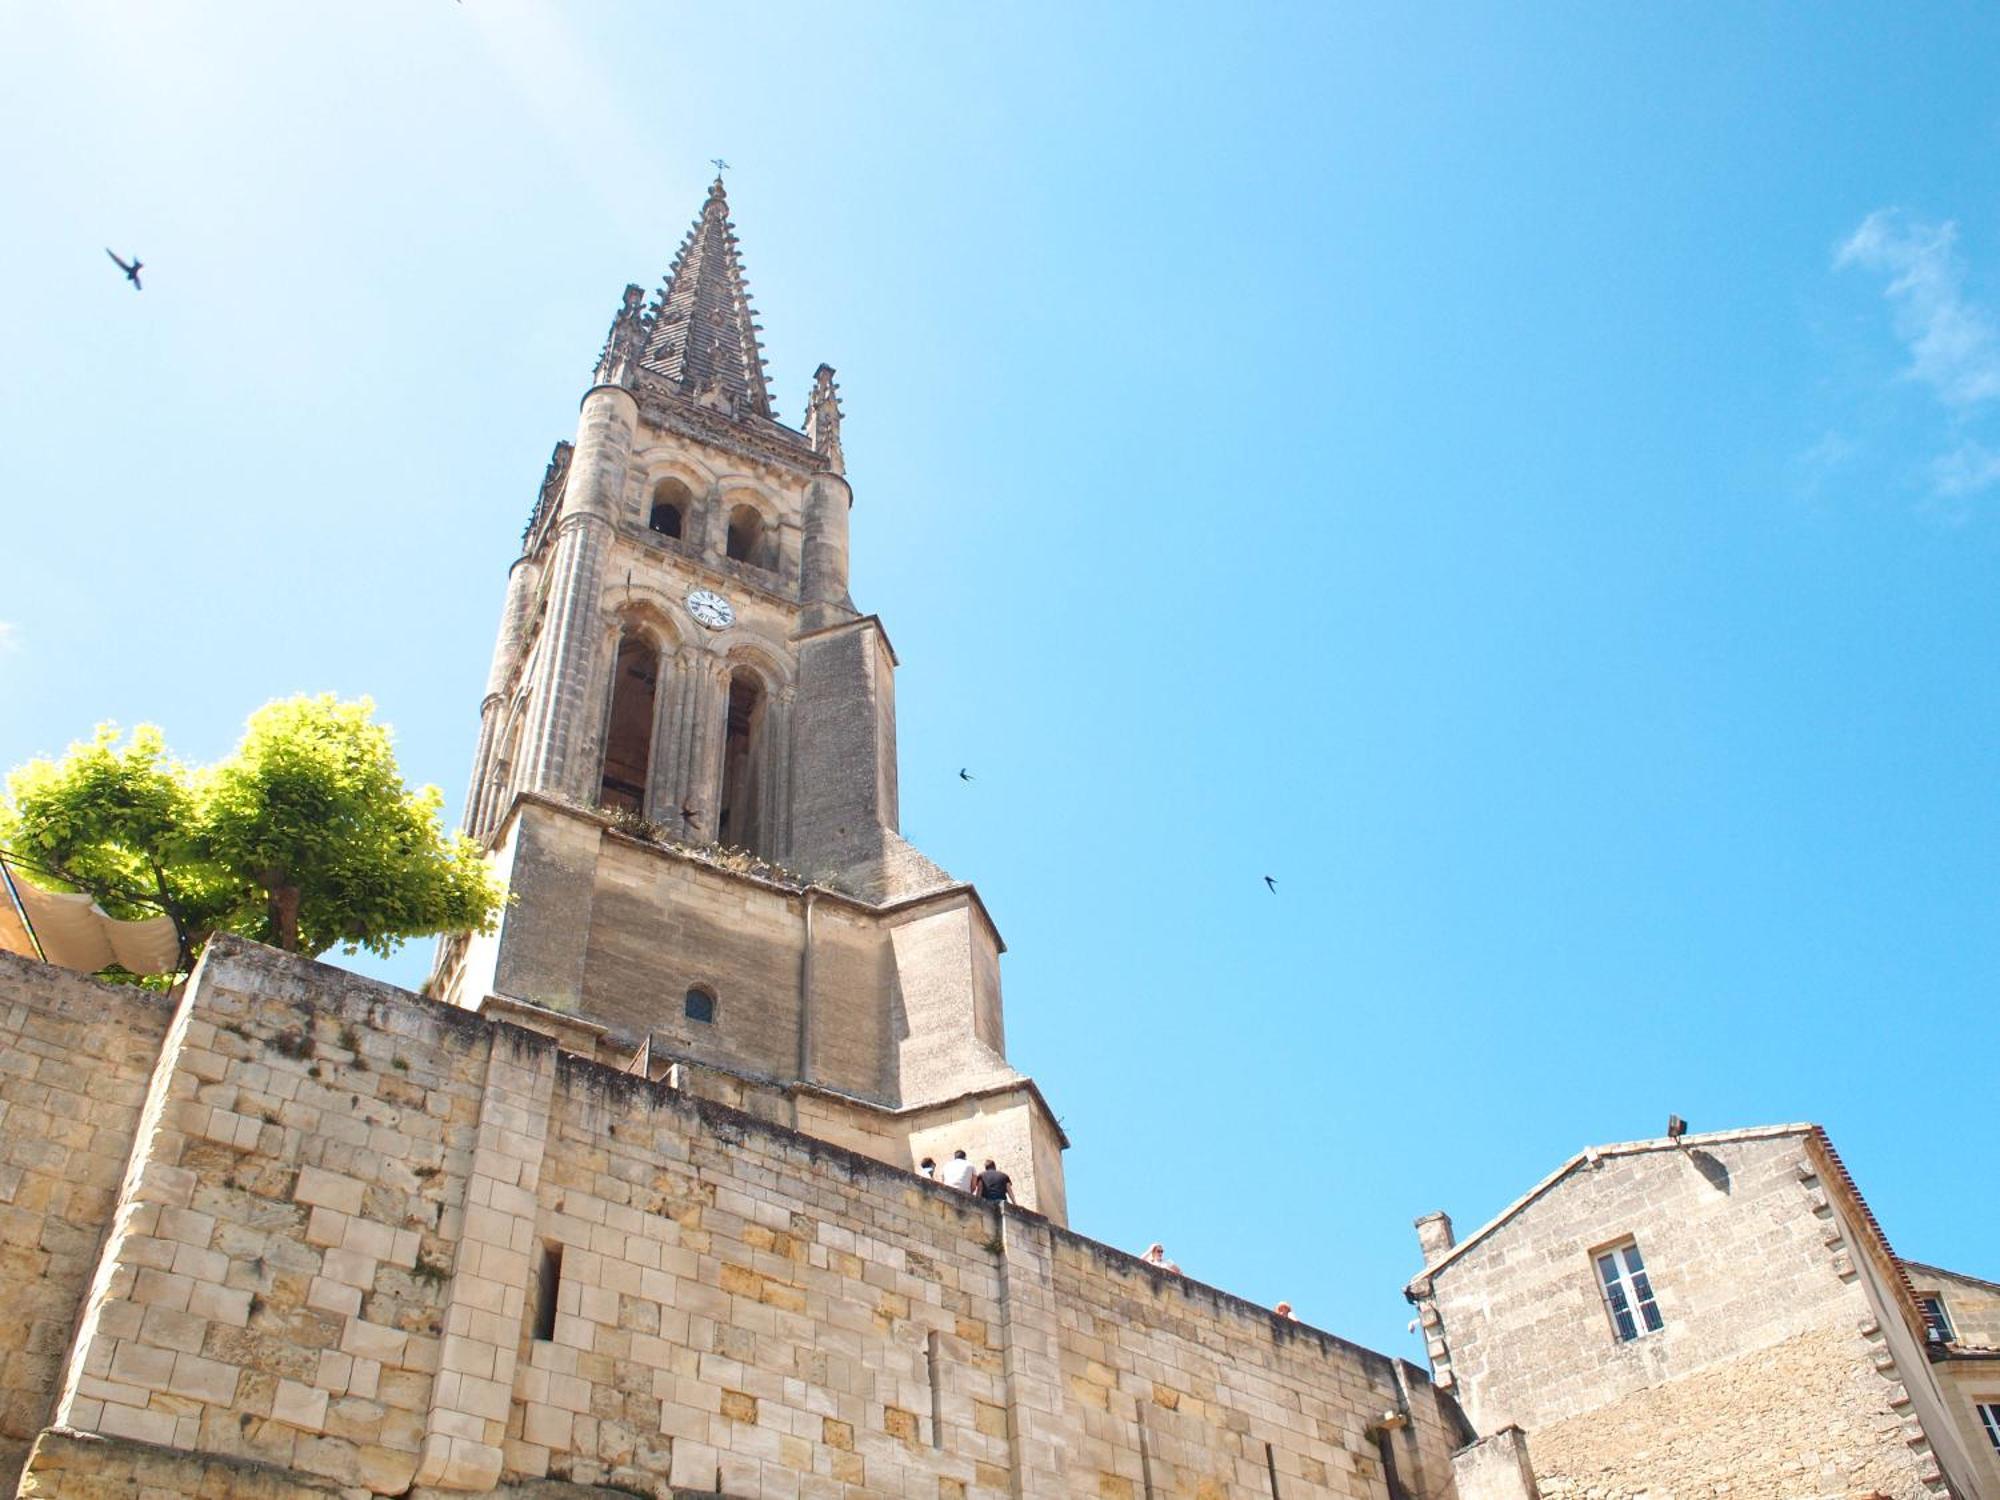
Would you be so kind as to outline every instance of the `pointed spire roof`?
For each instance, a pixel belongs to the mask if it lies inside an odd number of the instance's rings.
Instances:
[[[750,303],[721,176],[711,186],[700,214],[683,243],[649,312],[650,332],[641,361],[643,370],[666,380],[690,397],[719,394],[740,414],[746,411],[768,418],[772,413],[754,311]]]

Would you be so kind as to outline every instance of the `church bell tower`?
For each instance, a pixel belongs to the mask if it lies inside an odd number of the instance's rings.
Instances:
[[[567,1047],[900,1165],[958,1150],[1000,1161],[1025,1204],[1063,1219],[1062,1133],[1037,1088],[1005,1060],[997,932],[972,885],[954,879],[899,836],[892,649],[880,620],[857,610],[848,592],[848,510],[839,392],[829,365],[815,371],[799,429],[776,419],[723,183],[718,176],[658,291],[628,285],[585,394],[575,440],[556,444],[511,572],[481,715],[464,828],[487,846],[510,895],[495,932],[443,944],[432,986],[443,999],[553,1033]]]

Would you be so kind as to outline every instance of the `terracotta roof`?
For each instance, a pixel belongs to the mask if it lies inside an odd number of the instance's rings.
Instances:
[[[1906,1312],[1916,1318],[1921,1327],[1921,1311],[1917,1308],[1915,1291],[1901,1258],[1896,1255],[1883,1229],[1823,1128],[1814,1124],[1811,1128],[1812,1138],[1821,1149],[1836,1178],[1853,1202],[1899,1281],[1906,1300]]]

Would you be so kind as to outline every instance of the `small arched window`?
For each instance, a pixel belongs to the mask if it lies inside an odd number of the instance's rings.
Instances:
[[[684,1012],[687,1019],[704,1024],[712,1024],[715,1016],[716,998],[713,993],[701,986],[694,986],[685,993]]]
[[[655,533],[677,539],[684,536],[692,497],[686,486],[677,480],[669,479],[660,483],[654,491],[648,521],[649,529]]]
[[[761,514],[751,505],[738,505],[730,513],[727,529],[725,551],[728,558],[766,569],[772,567],[768,531]]]

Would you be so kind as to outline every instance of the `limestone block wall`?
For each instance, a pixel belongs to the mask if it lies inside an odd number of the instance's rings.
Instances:
[[[240,1493],[564,1493],[588,1483],[662,1496],[670,1486],[748,1496],[997,1500],[1002,1496],[1451,1496],[1450,1450],[1470,1434],[1421,1374],[1020,1214],[1002,1213],[898,1168],[560,1051],[552,1039],[237,941],[213,944],[174,1019],[139,1115],[131,1166],[87,1294],[57,1411],[24,1477],[25,1493],[126,1497]]]
[[[1905,1260],[1904,1265],[1914,1289],[1920,1295],[1936,1293],[1942,1298],[1951,1322],[1955,1341],[1959,1344],[1990,1349],[2000,1349],[2000,1284],[1922,1263]]]
[[[148,1083],[173,1010],[166,996],[103,983],[0,953],[0,1288],[4,1288],[4,1316],[0,1316],[0,1483],[11,1487],[29,1443],[49,1419],[63,1360],[128,1161]]]
[[[1972,1359],[1952,1359],[1935,1367],[1966,1453],[1969,1467],[1981,1487],[1973,1492],[1981,1496],[2000,1496],[2000,1449],[1985,1430],[1977,1409],[1980,1404],[2000,1405],[2000,1358],[1985,1357]]]
[[[800,900],[785,890],[735,879],[688,860],[671,860],[633,840],[606,834],[596,864],[579,1011],[594,1020],[637,1035],[656,1029],[673,1038],[678,1049],[709,1061],[766,1076],[797,1072],[804,926]],[[840,1080],[843,1087],[867,1094],[881,1093],[883,1081],[878,1049],[865,1052]],[[687,989],[700,985],[718,1000],[713,1023],[690,1023],[684,1014]],[[854,1010],[865,1034],[869,1011],[881,1012],[879,982],[871,994],[831,996]]]
[[[1055,1236],[1052,1285],[1070,1493],[1138,1500],[1151,1496],[1335,1496],[1434,1495],[1452,1491],[1449,1454],[1473,1435],[1416,1368],[1353,1345],[1073,1235]]]
[[[1924,1495],[1919,1464],[1903,1439],[1900,1418],[1884,1399],[1884,1383],[1867,1360],[1854,1358],[1852,1330],[1813,1330],[1710,1366],[1696,1379],[1683,1379],[1621,1397],[1603,1409],[1558,1421],[1532,1433],[1531,1454],[1545,1500],[1583,1500],[1586,1496],[1635,1494],[1648,1486],[1678,1494],[1730,1494],[1752,1500],[1788,1500],[1801,1495]]]
[[[255,1463],[385,1494],[408,1488],[433,1436],[455,1437],[466,1419],[436,1402],[447,1288],[467,1215],[495,1035],[500,1029],[440,1005],[426,1005],[354,976],[226,939],[215,941],[190,981],[149,1086],[133,1155],[65,1368],[55,1422],[77,1432]]]
[[[1575,1165],[1412,1283],[1434,1363],[1482,1433],[1513,1424],[1524,1428],[1542,1493],[1551,1496],[1729,1492],[1773,1496],[1848,1492],[1917,1497],[1943,1492],[1940,1461],[1954,1452],[1932,1378],[1871,1258],[1856,1202],[1821,1173],[1845,1176],[1817,1154],[1809,1126],[1686,1139],[1686,1149],[1610,1148]],[[1624,1343],[1615,1336],[1593,1263],[1596,1252],[1631,1237],[1641,1252],[1665,1327]]]
[[[599,1035],[586,1049],[607,1061],[629,1060],[647,1036],[655,1053],[716,1071],[699,1090],[741,1108],[905,1165],[958,1148],[997,1159],[1014,1177],[1022,1203],[1063,1219],[1062,1134],[1038,1098],[1023,1112],[1033,1086],[1006,1061],[1001,1016],[999,934],[972,888],[952,885],[889,906],[720,868],[706,859],[627,836],[597,815],[531,798],[521,800],[505,826],[498,859],[515,896],[497,936],[474,939],[446,975],[448,998],[475,1010],[498,1000],[544,1007]],[[715,998],[712,1021],[688,1019],[685,996],[697,986]],[[523,1023],[561,1035],[562,1027],[529,1018]]]

